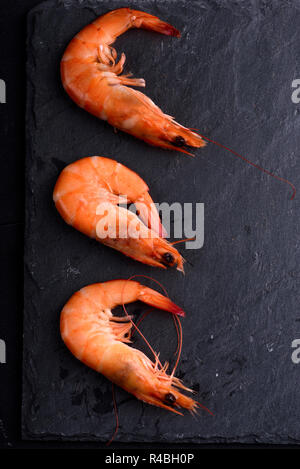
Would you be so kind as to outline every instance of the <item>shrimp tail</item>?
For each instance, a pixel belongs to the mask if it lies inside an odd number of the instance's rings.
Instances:
[[[174,303],[167,297],[152,289],[144,286],[142,286],[139,295],[138,299],[143,302],[159,309],[164,310],[176,315],[184,317],[185,313],[181,308]]]
[[[148,30],[155,31],[162,34],[175,37],[180,37],[180,32],[174,27],[168,23],[161,20],[155,16],[147,13],[135,10],[131,10],[132,16],[133,27],[140,28]]]

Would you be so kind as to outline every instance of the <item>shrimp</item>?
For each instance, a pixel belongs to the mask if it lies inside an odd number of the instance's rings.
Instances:
[[[103,157],[94,156],[81,159],[69,165],[61,172],[54,189],[53,198],[57,209],[64,220],[78,230],[104,244],[122,252],[132,258],[149,265],[164,268],[175,266],[183,272],[183,258],[172,244],[164,238],[168,235],[161,223],[158,212],[150,195],[148,186],[136,173],[114,160]],[[117,204],[124,203],[134,203],[137,210],[135,213]]]
[[[179,31],[169,24],[150,14],[128,8],[122,8],[110,12],[98,18],[79,32],[71,41],[65,51],[61,61],[61,75],[63,86],[68,94],[75,103],[100,119],[106,120],[114,127],[130,134],[154,146],[175,150],[190,154],[183,146],[200,147],[205,145],[204,139],[190,129],[184,127],[176,122],[173,117],[165,114],[143,93],[128,87],[133,86],[145,87],[144,79],[130,77],[130,75],[121,75],[125,61],[125,56],[123,52],[118,63],[116,50],[111,46],[119,35],[132,28],[141,28],[156,31],[166,35],[180,37]]]
[[[170,312],[175,315],[183,316],[184,312],[167,297],[150,288],[131,280],[115,280],[102,283],[92,284],[76,292],[68,301],[61,312],[60,325],[61,336],[67,347],[75,357],[91,368],[102,374],[111,381],[144,402],[163,408],[182,415],[176,408],[184,408],[194,412],[199,404],[191,398],[181,393],[178,389],[191,390],[185,387],[178,378],[166,373],[167,365],[161,366],[157,353],[153,362],[144,353],[128,345],[130,341],[130,333],[133,323],[130,315],[120,317],[114,316],[110,310],[116,307],[139,300],[147,304]]]

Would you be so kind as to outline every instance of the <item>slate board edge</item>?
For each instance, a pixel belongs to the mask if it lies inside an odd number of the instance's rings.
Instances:
[[[33,66],[33,56],[29,44],[32,32],[31,27],[32,21],[37,7],[35,7],[27,14],[26,29],[26,101],[25,118],[26,140],[25,171],[25,219],[24,242],[24,309],[23,332],[23,337],[25,336],[27,328],[26,321],[26,311],[28,307],[27,302],[28,288],[32,281],[31,281],[27,271],[27,262],[26,260],[29,249],[28,237],[30,232],[30,225],[29,208],[31,204],[29,174],[29,168],[32,158],[32,141],[33,137],[30,132],[30,127],[29,123],[33,120],[32,112],[33,88],[31,81],[31,69]],[[22,395],[21,418],[21,427],[22,439],[31,439],[27,432],[25,418],[26,413],[25,396],[24,390],[26,386],[26,370],[25,366],[26,358],[26,350],[23,342],[22,367]]]

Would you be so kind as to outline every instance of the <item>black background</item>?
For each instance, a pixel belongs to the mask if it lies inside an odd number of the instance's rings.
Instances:
[[[27,0],[17,0],[13,1],[1,1],[0,7],[1,45],[0,77],[7,83],[7,104],[0,104],[1,124],[1,155],[2,159],[1,210],[1,294],[0,337],[5,340],[7,348],[7,364],[0,366],[0,448],[100,448],[105,446],[97,443],[86,443],[22,442],[20,437],[21,407],[22,327],[23,291],[23,247],[24,225],[24,182],[25,136],[24,126],[25,116],[25,53],[26,31],[26,13],[41,1]],[[201,448],[224,448],[224,445],[202,445]],[[130,445],[115,444],[115,448],[130,448]],[[231,445],[226,447],[244,448],[250,445]],[[160,446],[151,444],[152,448]]]

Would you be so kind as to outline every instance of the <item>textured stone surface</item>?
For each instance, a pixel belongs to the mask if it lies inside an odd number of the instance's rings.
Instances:
[[[72,293],[87,284],[135,274],[152,275],[166,286],[171,297],[187,311],[183,321],[184,343],[178,375],[198,392],[198,399],[214,412],[214,418],[202,411],[197,420],[188,415],[182,418],[142,403],[118,389],[117,396],[120,418],[120,428],[116,441],[182,442],[300,442],[299,367],[291,362],[291,343],[300,331],[299,292],[299,196],[292,202],[288,186],[265,175],[212,144],[197,152],[194,159],[148,146],[121,132],[115,134],[110,126],[78,108],[63,91],[59,74],[59,61],[68,42],[83,26],[108,10],[125,5],[122,1],[70,1],[45,3],[30,13],[28,21],[28,66],[26,212],[23,420],[23,436],[27,438],[105,440],[111,436],[114,426],[110,382],[74,359],[59,338],[59,312]],[[127,71],[146,79],[146,93],[166,112],[183,124],[201,129],[204,134],[233,148],[259,164],[299,184],[300,165],[298,156],[300,107],[291,102],[291,83],[300,69],[300,2],[259,1],[147,1],[130,1],[130,6],[146,10],[173,24],[183,32],[180,40],[144,31],[132,30],[116,41],[116,49],[127,54]],[[205,244],[202,250],[181,251],[193,265],[186,264],[186,276],[174,271],[162,272],[135,262],[91,240],[65,224],[56,211],[52,201],[52,191],[61,168],[78,158],[96,154],[115,158],[140,174],[150,186],[154,201],[205,202]],[[170,316],[156,311],[144,322],[143,331],[164,360],[172,359],[177,337]],[[139,341],[133,345],[144,348]]]

